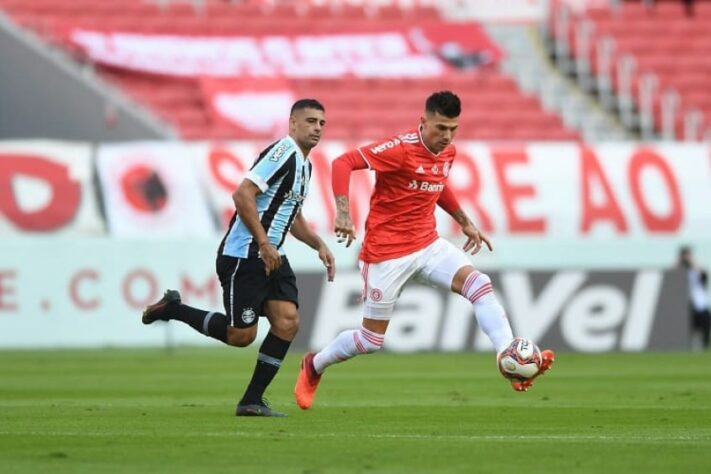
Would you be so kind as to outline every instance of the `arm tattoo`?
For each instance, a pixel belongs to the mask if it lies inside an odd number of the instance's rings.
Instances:
[[[452,213],[452,216],[462,227],[466,225],[471,222],[470,220],[464,212],[460,209]]]
[[[349,212],[349,202],[348,197],[344,196],[336,196],[336,205],[338,213],[343,213],[348,214]]]

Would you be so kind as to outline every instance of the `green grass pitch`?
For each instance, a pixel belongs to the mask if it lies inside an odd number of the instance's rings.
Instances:
[[[711,473],[711,354],[676,353],[610,354],[603,355],[559,354],[557,364],[527,393],[514,393],[496,371],[492,354],[374,354],[332,367],[324,377],[314,408],[304,413],[295,406],[291,395],[300,354],[290,354],[268,393],[273,406],[290,414],[286,419],[234,418],[234,405],[249,378],[254,362],[255,350],[215,347],[166,350],[84,350],[33,352],[0,352],[0,473],[301,473],[500,473],[514,471],[532,473]]]

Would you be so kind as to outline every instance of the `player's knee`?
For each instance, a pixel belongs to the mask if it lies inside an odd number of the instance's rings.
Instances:
[[[492,282],[488,274],[484,273],[480,273],[480,274],[476,282],[478,286],[482,287],[480,286],[490,285]]]
[[[299,316],[297,311],[290,311],[272,322],[272,326],[271,330],[280,337],[287,340],[291,340],[297,334],[299,327]]]
[[[490,277],[485,273],[477,271],[472,271],[466,278],[458,294],[460,294],[468,299],[475,298],[479,293],[492,289],[492,282]]]
[[[256,336],[256,331],[249,331],[241,330],[234,328],[228,328],[227,339],[227,343],[232,346],[239,347],[244,347],[248,346],[255,340]]]

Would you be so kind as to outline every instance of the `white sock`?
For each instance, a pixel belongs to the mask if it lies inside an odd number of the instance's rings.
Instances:
[[[384,339],[384,335],[373,332],[363,327],[358,330],[348,330],[341,333],[325,347],[314,356],[313,362],[316,372],[320,374],[328,367],[333,364],[347,360],[359,354],[371,353],[380,349],[383,344]]]
[[[490,339],[496,349],[497,353],[504,349],[509,342],[513,339],[513,334],[506,313],[494,294],[490,278],[485,274],[474,270],[467,278],[462,288],[461,294],[467,298],[473,305],[476,317],[479,325],[484,332]]]

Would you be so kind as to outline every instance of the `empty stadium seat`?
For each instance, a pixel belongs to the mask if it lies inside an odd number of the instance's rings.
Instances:
[[[304,33],[337,33],[345,30],[380,31],[386,26],[396,29],[409,28],[415,22],[439,19],[439,12],[431,6],[401,8],[396,5],[355,6],[347,2],[338,5],[326,3],[316,7],[305,6],[304,2],[277,3],[252,0],[237,2],[207,0],[203,8],[181,2],[164,5],[140,0],[0,0],[0,7],[19,23],[40,33],[49,40],[61,44],[81,60],[80,50],[66,39],[66,31],[74,27],[110,32],[214,36]],[[295,96],[316,96],[326,105],[328,121],[327,137],[348,140],[378,139],[417,126],[426,97],[435,90],[451,89],[459,94],[463,102],[462,126],[459,133],[461,138],[535,140],[550,137],[579,137],[576,132],[565,129],[560,118],[546,113],[536,98],[524,95],[513,80],[490,67],[476,72],[455,73],[435,78],[360,79],[353,77],[334,79],[303,78],[290,81]],[[126,91],[128,95],[151,108],[160,117],[176,126],[184,138],[262,138],[257,134],[248,134],[243,130],[233,129],[211,116],[209,107],[205,102],[200,80],[180,79],[144,74],[97,65],[96,70],[104,80]]]
[[[651,7],[639,2],[622,2],[618,9],[595,9],[573,17],[568,38],[573,39],[575,26],[587,18],[595,24],[593,42],[607,35],[615,41],[615,60],[627,54],[634,58],[636,63],[633,91],[637,92],[642,74],[653,73],[658,79],[657,96],[655,100],[655,121],[657,128],[661,128],[661,110],[659,106],[661,94],[670,89],[676,90],[680,95],[683,112],[693,109],[707,111],[704,129],[711,126],[711,116],[708,111],[705,91],[709,89],[708,77],[711,72],[711,58],[708,53],[711,49],[711,2],[694,2],[694,15],[688,16],[681,1],[657,1]],[[682,136],[683,114],[677,120],[677,136]],[[613,84],[617,87],[616,73],[613,77]],[[595,62],[593,57],[593,71],[597,71]]]

